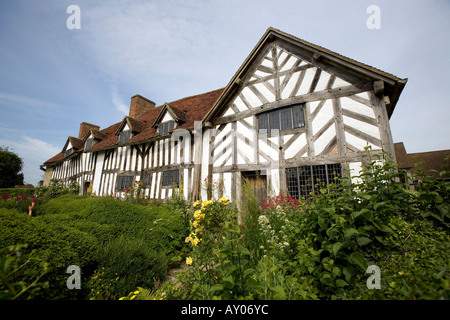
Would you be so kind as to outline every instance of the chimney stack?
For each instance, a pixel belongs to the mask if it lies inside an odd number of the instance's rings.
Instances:
[[[155,102],[152,101],[138,94],[134,95],[131,99],[129,117],[134,118],[134,119],[138,116],[144,112],[148,111],[155,107]]]
[[[87,133],[90,130],[99,130],[100,128],[99,126],[85,122],[82,122],[80,125],[79,136],[78,134],[78,139],[82,139]]]

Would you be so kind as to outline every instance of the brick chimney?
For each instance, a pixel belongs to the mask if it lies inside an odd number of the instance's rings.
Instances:
[[[82,122],[80,125],[79,136],[78,134],[78,139],[82,139],[87,133],[90,130],[99,130],[100,128],[99,126],[85,122]]]
[[[135,118],[144,112],[148,111],[155,107],[155,102],[152,101],[138,94],[134,95],[131,99],[129,116],[132,118]]]

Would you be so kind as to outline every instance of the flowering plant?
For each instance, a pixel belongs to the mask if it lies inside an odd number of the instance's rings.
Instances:
[[[261,206],[264,211],[274,211],[276,210],[278,206],[280,206],[285,210],[299,213],[303,211],[302,208],[302,203],[297,199],[289,195],[285,195],[280,192],[276,197],[274,196],[269,196],[266,201],[264,198],[261,203]]]

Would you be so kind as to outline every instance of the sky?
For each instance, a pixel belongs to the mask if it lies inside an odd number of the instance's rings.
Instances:
[[[450,149],[450,116],[448,99],[450,90],[450,0],[307,0],[171,0],[125,1],[75,0],[0,0],[0,146],[8,147],[23,159],[25,181],[36,186],[45,173],[38,168],[41,164],[61,151],[69,136],[78,136],[80,122],[89,122],[104,128],[120,121],[128,114],[130,98],[137,93],[159,104],[225,87],[268,28],[272,27],[408,80],[390,122],[394,142],[403,142],[408,153]],[[368,28],[368,21],[373,22],[374,12],[367,9],[374,4],[379,8],[378,28]],[[75,20],[74,11],[66,9],[72,5],[78,6],[80,20]],[[68,28],[78,21],[80,28]]]

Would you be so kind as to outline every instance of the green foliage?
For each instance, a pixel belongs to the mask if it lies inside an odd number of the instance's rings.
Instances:
[[[360,172],[350,178],[342,178],[333,185],[322,188],[320,193],[299,201],[282,194],[269,199],[259,206],[248,184],[243,185],[246,202],[240,204],[241,224],[237,223],[236,216],[226,212],[219,202],[212,200],[194,204],[195,211],[191,223],[191,234],[187,240],[192,250],[187,259],[188,273],[177,278],[184,286],[178,287],[174,281],[155,290],[157,297],[199,299],[449,299],[450,251],[450,238],[448,232],[448,182],[424,178],[415,192],[408,191],[400,179],[403,174],[385,154],[373,159],[369,158],[367,166]],[[377,265],[381,271],[381,289],[369,289],[366,284],[370,274],[366,273],[368,265]]]
[[[0,208],[0,247],[4,247],[19,244],[28,245],[21,251],[25,258],[34,257],[21,272],[14,274],[14,281],[30,282],[34,276],[42,270],[42,263],[47,263],[49,272],[41,280],[49,282],[49,289],[44,291],[39,288],[34,288],[26,292],[26,298],[71,299],[79,299],[83,293],[78,290],[68,290],[66,285],[67,275],[66,270],[69,265],[77,265],[83,270],[88,270],[93,260],[93,250],[98,244],[94,237],[65,224],[57,222],[50,224],[38,217],[31,217],[17,211]]]
[[[10,188],[16,185],[23,185],[23,173],[21,173],[23,165],[23,161],[18,155],[11,151],[10,151],[8,147],[0,147],[0,188]]]
[[[102,269],[104,279],[117,279],[113,285],[113,293],[107,298],[117,299],[126,294],[138,286],[152,287],[156,280],[163,277],[167,269],[168,259],[162,252],[156,251],[151,247],[142,239],[129,238],[121,235],[120,237],[107,243],[98,250],[96,259]]]
[[[25,194],[31,197],[34,193],[36,189],[37,188],[0,188],[0,195],[7,195],[14,196],[14,197],[18,195],[25,195]]]
[[[41,200],[41,202],[46,202],[50,199],[58,197],[62,195],[75,195],[79,193],[79,185],[75,182],[70,182],[67,186],[60,180],[52,179],[48,186],[41,186],[35,189],[35,195],[37,199]]]
[[[436,178],[426,174],[423,170],[419,170],[414,179],[420,179],[420,183],[416,188],[417,192],[413,194],[417,197],[417,207],[423,217],[432,219],[437,226],[443,227],[447,230],[449,230],[450,224],[450,181],[443,181],[436,179]],[[449,176],[450,171],[444,170],[439,173],[440,176]]]
[[[0,249],[0,300],[13,300],[17,299],[32,288],[37,287],[45,288],[49,286],[47,282],[40,282],[40,280],[48,271],[46,262],[42,263],[42,270],[37,270],[36,274],[31,276],[30,282],[26,282],[22,280],[17,280],[16,275],[20,273],[25,267],[28,264],[34,259],[33,255],[34,251],[29,254],[26,258],[22,255],[22,249],[26,247],[26,245],[17,245],[13,246],[10,246]]]
[[[84,198],[72,195],[65,195],[50,200],[41,206],[41,215],[32,217],[17,211],[0,208],[0,247],[23,243],[27,244],[26,256],[34,249],[36,260],[33,264],[29,263],[22,274],[16,274],[14,280],[29,282],[40,267],[39,262],[47,262],[50,272],[41,280],[49,282],[49,289],[45,291],[30,290],[20,298],[73,299],[116,299],[132,287],[142,284],[152,286],[155,280],[164,276],[170,258],[177,255],[184,246],[185,230],[184,217],[172,211],[167,207],[148,207],[109,198]],[[81,290],[68,290],[66,286],[67,275],[66,270],[69,265],[78,265],[82,272],[82,283]],[[93,278],[102,272],[102,277]]]

